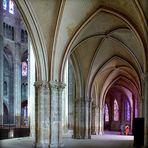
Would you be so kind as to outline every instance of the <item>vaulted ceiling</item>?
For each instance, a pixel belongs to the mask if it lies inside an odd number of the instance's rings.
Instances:
[[[148,13],[147,9],[148,5],[148,0],[41,0],[15,0],[16,4],[19,9],[29,31],[35,50],[35,54],[38,65],[37,68],[40,76],[44,77],[44,79],[60,80],[61,81],[63,80],[64,66],[67,59],[71,56],[75,57],[78,66],[80,70],[81,79],[83,80],[83,84],[88,94],[92,93],[92,97],[98,93],[97,96],[100,96],[102,91],[107,89],[111,83],[114,87],[113,81],[119,77],[128,79],[133,86],[128,88],[140,90],[141,92],[140,75],[148,70],[148,28],[147,24],[148,20]],[[118,84],[122,81],[121,80],[117,80]],[[95,91],[91,88],[96,88]]]

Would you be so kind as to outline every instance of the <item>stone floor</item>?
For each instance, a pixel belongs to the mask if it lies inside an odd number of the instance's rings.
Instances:
[[[84,139],[86,140],[78,139],[73,139],[69,136],[67,136],[63,137],[63,141],[65,146],[65,148],[133,148],[133,136],[114,135],[107,134],[103,135],[93,136],[92,137],[91,139]],[[2,140],[0,142],[0,148],[33,148],[34,146],[34,142],[32,138],[28,137],[24,138],[18,138],[14,139]]]

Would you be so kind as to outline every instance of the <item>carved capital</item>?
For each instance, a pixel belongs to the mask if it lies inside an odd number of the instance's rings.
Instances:
[[[50,87],[53,89],[64,89],[66,85],[65,83],[56,81],[50,81],[49,84],[50,82]]]
[[[47,81],[36,81],[34,84],[35,87],[38,88],[45,88],[49,89],[49,82]]]

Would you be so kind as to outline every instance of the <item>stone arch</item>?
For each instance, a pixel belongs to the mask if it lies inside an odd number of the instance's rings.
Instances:
[[[84,84],[83,83],[82,76],[80,75],[82,75],[80,71],[79,63],[76,57],[77,56],[72,55],[70,58],[70,60],[72,64],[74,72],[75,79],[77,83],[76,86],[77,84],[77,91],[79,95],[76,97],[79,97],[77,98],[82,97],[83,92],[82,88]]]
[[[114,84],[117,85],[116,82],[121,80],[122,82],[122,79],[125,80],[124,84],[119,84],[119,85],[119,91],[116,87],[116,91],[120,92],[120,91],[122,92],[122,90],[120,90],[120,89],[125,88],[129,91],[130,91],[132,95],[132,99],[131,97],[129,98],[128,94],[125,93],[127,93],[126,89],[125,92],[124,90],[122,94],[123,94],[128,97],[130,102],[131,108],[131,122],[129,123],[131,128],[132,128],[132,123],[133,125],[132,121],[134,117],[137,117],[137,110],[139,115],[139,111],[142,109],[138,107],[141,105],[139,104],[140,100],[139,96],[138,91],[137,89],[134,85],[132,81],[128,80],[129,79],[123,76],[117,76],[119,77],[115,79],[112,83],[111,85],[110,83],[110,88],[106,90],[105,94],[104,95],[104,99],[103,99],[104,101],[101,103],[105,102],[105,100],[107,94],[112,88]],[[134,87],[136,88],[129,88],[131,87],[130,86],[131,85]],[[125,84],[126,82],[128,85],[128,86]],[[103,103],[102,106],[104,106]],[[135,92],[136,90],[137,92]]]
[[[113,85],[117,83],[115,82],[119,82],[122,80],[126,81],[122,84],[120,83],[119,85],[126,88],[127,87],[133,93],[133,97],[135,101],[131,101],[134,102],[134,105],[133,113],[132,118],[133,120],[133,117],[137,117],[135,115],[137,110],[140,110],[139,106],[139,102],[141,101],[139,97],[142,93],[141,79],[136,70],[125,60],[117,56],[114,56],[105,63],[99,70],[93,80],[93,82],[92,84],[96,83],[100,83],[101,87],[100,88],[102,89],[97,89],[98,95],[95,96],[99,96],[95,98],[98,99],[98,105],[100,108],[100,120],[101,134],[103,131],[104,126],[103,128],[104,123],[103,116],[103,109],[106,97],[108,92]],[[99,79],[99,82],[97,82],[97,77],[101,77],[101,75],[106,75],[103,79],[102,83]],[[128,87],[126,84],[127,82],[129,85]],[[98,86],[97,86],[98,88],[100,87]],[[123,92],[124,94],[126,93],[124,92]],[[129,104],[133,104],[133,103],[131,103]],[[135,91],[136,93],[133,92]],[[131,124],[132,126],[132,123]]]
[[[25,1],[21,1],[17,0],[15,1],[14,1],[16,5],[18,10],[21,15],[26,26],[28,32],[30,36],[33,47],[33,49],[36,61],[37,81],[38,80],[48,80],[48,73],[49,73],[47,64],[47,55],[44,41],[43,40],[42,35],[39,28],[37,23],[33,16],[34,15],[31,8],[30,7],[29,2]]]
[[[73,67],[74,74],[76,85],[75,99],[74,102],[75,106],[74,113],[75,115],[74,122],[73,137],[75,138],[79,138],[83,136],[84,136],[81,127],[85,125],[81,125],[83,124],[85,123],[80,122],[80,120],[82,117],[82,108],[81,110],[82,105],[84,102],[84,96],[83,98],[84,93],[83,88],[82,90],[84,83],[83,85],[83,81],[80,70],[79,63],[76,57],[74,56],[76,55],[72,55],[70,58],[70,61]]]

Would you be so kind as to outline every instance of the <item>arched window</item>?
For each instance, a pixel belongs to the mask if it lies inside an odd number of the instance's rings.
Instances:
[[[130,106],[129,101],[126,100],[125,103],[125,112],[126,118],[125,116],[126,120],[126,121],[130,121]]]
[[[3,9],[6,10],[7,8],[7,0],[3,0]]]
[[[4,81],[3,88],[4,96],[7,96],[7,85],[6,81]]]
[[[109,111],[108,106],[105,102],[104,114],[105,112],[105,122],[108,122],[109,120]]]
[[[14,4],[13,0],[9,0],[9,13],[14,14]]]
[[[27,76],[28,68],[27,62],[23,61],[25,62],[22,62],[22,76],[25,77]]]
[[[24,30],[21,30],[21,42],[24,42]]]
[[[114,103],[114,121],[118,121],[119,119],[119,108],[117,100],[115,98]]]

